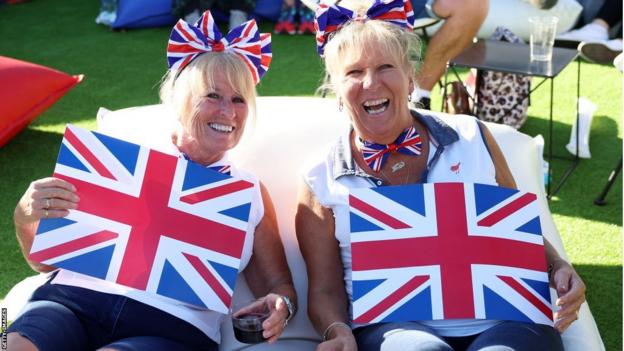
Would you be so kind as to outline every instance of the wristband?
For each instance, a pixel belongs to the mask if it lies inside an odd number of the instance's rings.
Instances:
[[[296,311],[296,307],[292,302],[289,297],[284,295],[280,295],[280,296],[284,303],[287,309],[288,315],[285,321],[285,323],[287,323],[291,320],[294,315]]]
[[[325,329],[325,330],[323,334],[323,341],[327,341],[329,332],[335,327],[339,326],[347,328],[351,331],[351,327],[347,324],[343,322],[337,321],[333,322]]]

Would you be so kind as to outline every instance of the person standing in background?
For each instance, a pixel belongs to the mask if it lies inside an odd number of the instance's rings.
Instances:
[[[282,11],[273,31],[277,34],[315,34],[314,23],[314,12],[310,9],[309,9],[298,0],[283,0]]]
[[[173,0],[173,15],[178,18],[184,19],[188,23],[194,23],[199,19],[201,14],[207,10],[218,10],[226,14],[229,14],[229,29],[231,30],[247,20],[248,16],[255,9],[255,0]]]

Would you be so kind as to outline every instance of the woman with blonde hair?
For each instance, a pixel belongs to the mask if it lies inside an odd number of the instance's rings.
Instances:
[[[549,244],[545,243],[548,264],[552,270],[549,283],[557,289],[559,297],[557,303],[561,308],[556,314],[554,328],[546,325],[511,321],[471,319],[426,320],[358,325],[351,322],[353,292],[350,232],[349,189],[434,182],[465,182],[491,184],[515,189],[516,184],[500,149],[488,129],[473,117],[458,115],[448,118],[441,118],[408,108],[409,95],[415,89],[414,70],[418,47],[409,23],[413,15],[409,1],[395,0],[349,1],[321,3],[317,12],[317,44],[319,53],[323,56],[330,82],[326,85],[334,90],[340,109],[348,114],[351,125],[325,155],[311,162],[304,172],[296,220],[297,236],[306,264],[309,278],[308,309],[311,320],[324,339],[318,350],[562,350],[560,333],[577,318],[578,309],[584,300],[585,286],[570,264],[562,259]]]
[[[251,290],[259,299],[244,309],[247,313],[266,305],[270,314],[263,324],[263,337],[270,342],[275,342],[295,312],[296,294],[279,235],[274,207],[265,188],[255,176],[237,168],[227,160],[227,152],[238,144],[250,113],[255,114],[255,86],[268,68],[271,57],[269,36],[259,33],[254,20],[246,22],[222,38],[210,13],[206,12],[194,26],[180,20],[172,31],[168,47],[169,70],[161,87],[161,99],[175,114],[179,122],[172,134],[172,142],[179,152],[179,156],[253,183],[253,196],[241,260],[241,269]],[[223,314],[110,282],[52,267],[28,260],[33,269],[42,272],[53,271],[48,282],[36,290],[25,309],[8,330],[8,349],[13,350],[218,350]],[[70,210],[79,208],[80,204],[74,184],[51,176],[32,182],[15,209],[14,219],[18,240],[25,257],[28,257],[39,222],[44,218],[59,218],[67,216]]]

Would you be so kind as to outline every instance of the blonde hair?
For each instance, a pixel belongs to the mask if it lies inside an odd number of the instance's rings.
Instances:
[[[217,72],[223,72],[229,85],[245,100],[249,108],[249,113],[254,120],[256,113],[256,91],[251,73],[242,59],[232,52],[207,52],[197,57],[181,71],[173,70],[168,71],[163,78],[160,90],[160,98],[162,103],[169,106],[176,115],[183,128],[191,130],[192,125],[196,120],[200,100],[207,92],[215,87],[215,83],[213,79]]]
[[[355,20],[347,23],[336,32],[331,35],[324,49],[324,58],[326,74],[326,79],[324,83],[318,90],[323,91],[335,91],[336,80],[339,75],[344,56],[362,53],[372,43],[376,43],[382,46],[383,52],[394,58],[407,73],[409,78],[413,80],[416,68],[420,61],[420,42],[416,34],[397,25],[381,20]],[[349,1],[357,13],[363,13],[367,8],[367,1]]]

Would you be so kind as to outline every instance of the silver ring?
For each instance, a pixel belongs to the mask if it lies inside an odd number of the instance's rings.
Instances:
[[[44,214],[45,218],[48,218],[48,209],[45,209],[45,213]]]
[[[46,210],[50,208],[50,199],[48,198],[46,198],[45,207]]]

